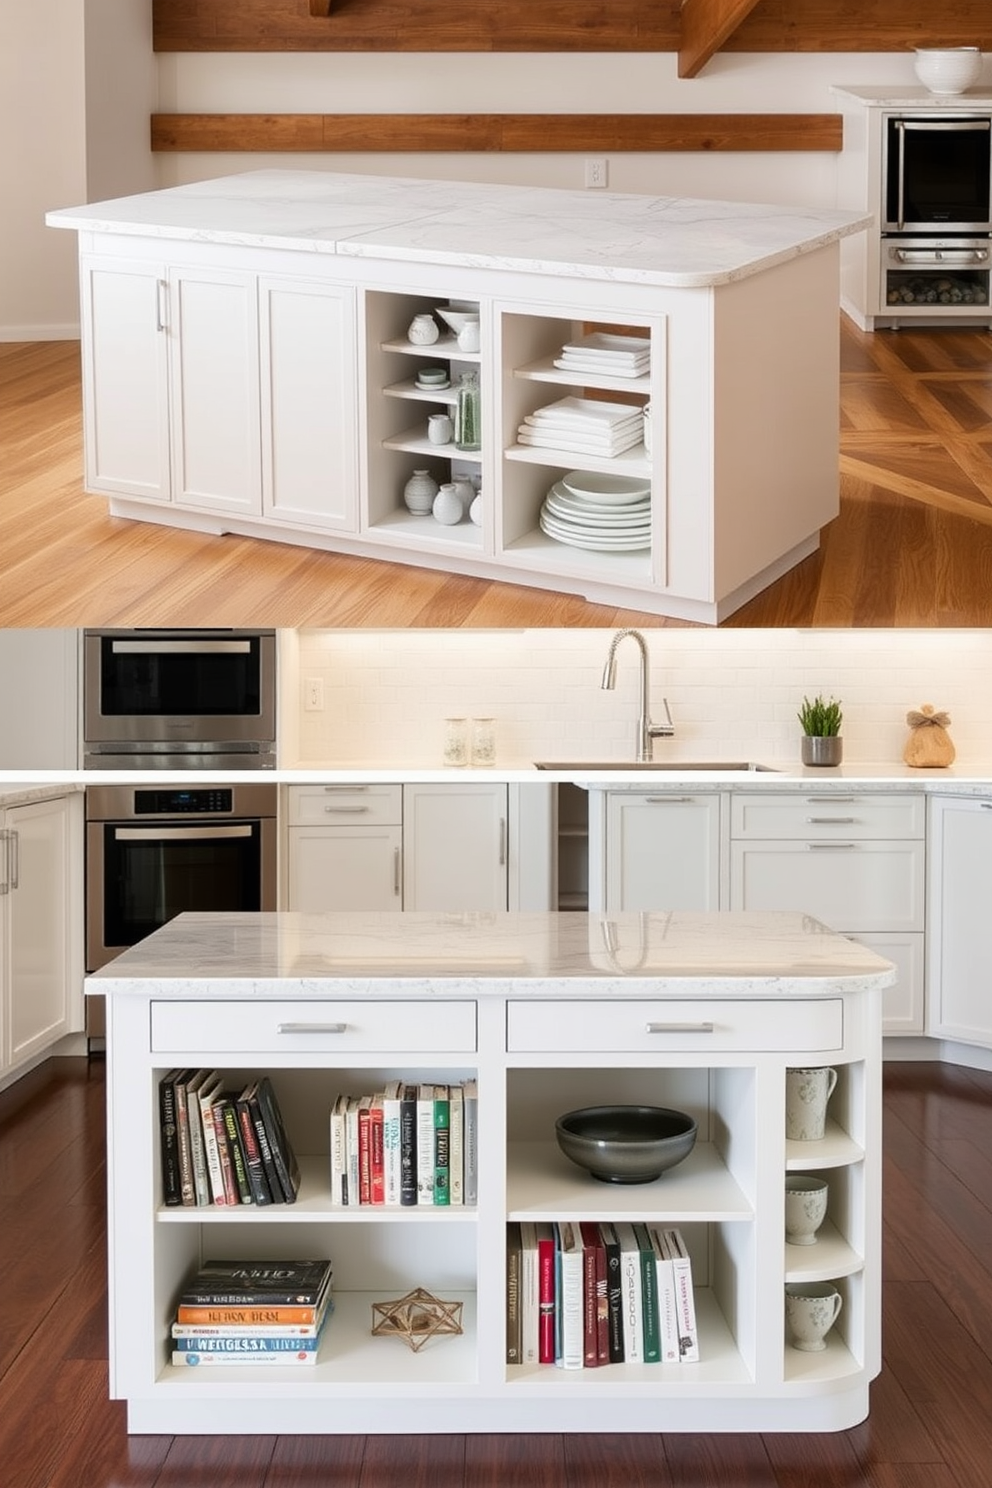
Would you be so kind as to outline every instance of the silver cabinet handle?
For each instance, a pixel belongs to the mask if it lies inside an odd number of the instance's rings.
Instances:
[[[371,788],[367,785],[326,785],[322,788],[325,794],[341,793],[356,794],[366,792]]]
[[[276,1025],[278,1034],[321,1033],[341,1034],[347,1031],[348,1025],[343,1022],[289,1022]]]
[[[982,801],[980,804],[980,809],[988,810],[992,810],[992,802],[986,801]]]
[[[2,870],[3,876],[0,880],[0,896],[6,895],[9,891],[10,885],[9,881],[10,875],[10,849],[9,844],[10,832],[5,829],[0,829],[0,862],[2,862]]]
[[[505,866],[507,858],[507,823],[506,818],[501,816],[499,820],[499,866]]]
[[[10,854],[10,864],[9,868],[10,890],[16,890],[19,886],[19,833],[16,829],[9,832]]]
[[[838,796],[828,795],[820,797],[814,796],[805,798],[807,804],[814,805],[853,804],[857,799],[853,796]]]
[[[707,1021],[697,1023],[683,1022],[647,1022],[645,1031],[650,1034],[667,1033],[712,1033],[714,1029],[714,1023]]]
[[[168,300],[168,285],[165,280],[159,279],[156,285],[156,328],[158,332],[164,332],[168,325],[168,314],[167,310]]]
[[[397,846],[394,850],[394,866],[393,889],[394,895],[399,896],[401,891],[401,849]]]
[[[219,825],[207,827],[152,827],[146,828],[116,827],[112,830],[114,842],[133,841],[206,841],[222,839],[242,839],[251,837],[253,829],[250,825],[236,825],[224,826]]]
[[[807,850],[816,851],[847,851],[856,849],[856,844],[852,842],[806,842]]]
[[[196,655],[231,654],[245,655],[250,653],[252,643],[248,640],[163,639],[153,640],[112,640],[111,648],[113,655],[146,655],[169,654]]]
[[[351,806],[325,804],[324,810],[325,814],[367,814],[371,808],[366,804],[362,804]]]
[[[825,817],[807,816],[805,820],[807,824],[826,825],[849,824],[854,824],[857,819],[853,817]]]
[[[691,804],[695,798],[688,796],[649,796],[644,799],[647,804]]]

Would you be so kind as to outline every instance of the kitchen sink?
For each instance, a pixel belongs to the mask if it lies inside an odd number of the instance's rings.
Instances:
[[[631,761],[587,761],[535,761],[535,769],[551,771],[661,771],[673,773],[701,772],[724,773],[777,772],[774,767],[752,761],[712,761],[708,760],[635,762]]]

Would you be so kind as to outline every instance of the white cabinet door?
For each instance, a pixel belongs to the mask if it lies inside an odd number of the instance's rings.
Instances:
[[[377,826],[291,827],[288,831],[288,909],[297,911],[402,909],[401,832],[400,825]]]
[[[443,912],[507,909],[508,875],[507,786],[494,783],[404,784],[404,908],[408,910],[435,910]]]
[[[853,939],[891,961],[896,967],[897,982],[883,991],[882,1030],[885,1035],[919,1035],[925,1031],[925,971],[924,934],[920,932],[878,932],[858,934]]]
[[[357,379],[354,292],[297,280],[262,278],[259,282],[261,381],[262,500],[264,516],[308,526],[354,532],[357,528]]]
[[[47,1048],[68,1033],[83,1028],[81,911],[82,889],[81,795],[8,807],[4,823],[7,866],[4,911],[6,922],[3,977],[5,1062],[14,1067]]]
[[[183,507],[234,515],[258,515],[261,510],[261,457],[260,453],[257,282],[254,274],[231,271],[178,268],[171,271],[169,323],[173,451],[173,497]]]
[[[608,796],[606,836],[606,910],[714,910],[721,907],[721,794],[691,795],[615,793]]]
[[[170,496],[167,294],[166,271],[164,265],[86,259],[81,260],[81,299],[86,485],[91,490],[165,502]]]
[[[989,883],[992,870],[992,802],[938,797],[931,801],[931,851],[929,873],[928,938],[929,1032],[992,1047],[992,919],[989,912]]]
[[[0,770],[75,770],[79,763],[79,632],[71,629],[0,629]]]
[[[812,915],[840,932],[920,930],[924,915],[924,843],[910,840],[892,842],[852,841],[766,842],[733,842],[731,857],[731,908],[739,910],[792,910]]]

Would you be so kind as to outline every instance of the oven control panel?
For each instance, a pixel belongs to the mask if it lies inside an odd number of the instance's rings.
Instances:
[[[134,794],[133,807],[135,815],[168,815],[195,814],[206,815],[232,812],[233,806],[233,791],[229,788],[204,788],[200,789],[158,789],[136,790]]]

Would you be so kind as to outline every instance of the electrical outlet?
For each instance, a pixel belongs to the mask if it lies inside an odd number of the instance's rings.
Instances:
[[[319,677],[308,677],[305,682],[305,690],[304,707],[305,711],[324,711],[324,692],[323,679]]]
[[[585,188],[606,188],[608,182],[608,160],[604,157],[592,157],[585,160]]]

